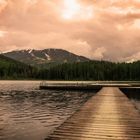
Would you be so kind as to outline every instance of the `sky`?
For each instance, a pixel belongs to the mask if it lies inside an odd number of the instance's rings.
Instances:
[[[85,56],[92,59],[104,60],[113,61],[125,61],[129,62],[140,59],[140,0],[0,0],[0,51],[5,52],[13,50],[30,49],[38,49],[57,48],[64,49],[76,54]]]

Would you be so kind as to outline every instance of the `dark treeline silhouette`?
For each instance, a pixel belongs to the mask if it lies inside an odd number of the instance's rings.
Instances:
[[[48,69],[41,69],[38,75],[41,79],[58,80],[121,80],[119,81],[128,80],[140,80],[140,61],[139,61],[132,63],[115,63],[103,61],[91,61],[87,62],[71,63],[66,63],[55,66]]]
[[[91,61],[85,62],[67,63],[59,64],[56,66],[52,66],[45,69],[41,67],[40,68],[36,68],[22,63],[6,57],[2,55],[0,55],[0,79],[36,79],[55,80],[115,80],[121,81],[128,80],[140,80],[140,61],[139,61],[132,63],[117,63],[102,61]]]
[[[31,79],[36,77],[34,76],[38,73],[37,72],[36,68],[34,68],[30,66],[14,60],[6,57],[2,55],[0,55],[0,79]]]

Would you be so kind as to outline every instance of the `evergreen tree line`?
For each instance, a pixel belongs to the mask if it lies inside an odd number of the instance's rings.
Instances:
[[[46,69],[41,67],[40,68],[36,68],[11,59],[7,58],[3,56],[0,56],[0,79],[30,79],[49,80],[110,80],[119,81],[136,80],[136,81],[140,80],[140,61],[139,61],[132,63],[115,63],[103,61],[95,61],[83,62],[71,63],[67,63],[59,64],[54,66],[50,66]]]
[[[42,69],[38,72],[37,77],[38,78],[52,80],[112,80],[116,81],[116,80],[120,81],[135,80],[137,81],[140,80],[140,61],[139,61],[132,63],[115,63],[103,61],[91,61],[87,62],[71,63],[66,63],[55,66],[48,69]]]
[[[2,55],[0,55],[0,79],[30,79],[35,78],[35,76],[37,72],[38,71],[34,68],[28,65],[24,64],[20,62],[18,62],[12,59],[10,59]]]

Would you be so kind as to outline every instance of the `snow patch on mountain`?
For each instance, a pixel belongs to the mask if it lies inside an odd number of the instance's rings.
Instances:
[[[37,57],[32,53],[29,54],[33,57]]]
[[[47,53],[44,53],[47,58],[47,60],[49,60],[50,62],[51,58]]]
[[[28,53],[31,54],[33,50],[31,48],[29,51],[28,49]]]

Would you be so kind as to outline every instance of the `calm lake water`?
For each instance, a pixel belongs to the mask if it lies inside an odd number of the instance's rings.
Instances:
[[[128,97],[139,111],[140,113],[140,92],[131,92],[133,91],[129,92],[129,95],[127,92],[126,94]]]
[[[86,92],[88,93],[82,92],[58,91],[40,90],[38,89],[40,81],[0,81],[0,140],[42,140],[57,127],[62,123],[93,95],[94,95],[93,91],[92,93]]]

